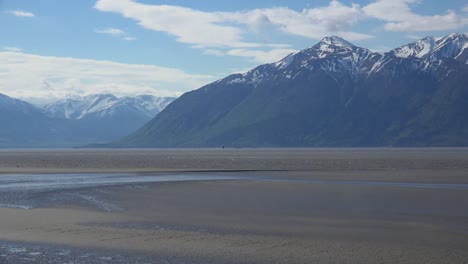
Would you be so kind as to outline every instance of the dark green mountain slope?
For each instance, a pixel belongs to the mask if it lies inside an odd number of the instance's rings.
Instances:
[[[310,146],[468,146],[468,36],[460,34],[452,34],[441,39],[427,38],[383,54],[376,53],[357,47],[338,37],[327,37],[311,48],[289,56],[277,63],[262,65],[244,74],[236,74],[183,95],[163,111],[153,120],[136,132],[110,145],[116,147],[287,147]]]

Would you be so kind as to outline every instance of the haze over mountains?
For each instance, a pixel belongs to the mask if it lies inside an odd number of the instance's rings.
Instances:
[[[0,130],[0,147],[69,147],[98,142],[106,142],[117,139],[134,131],[156,116],[161,110],[174,100],[174,98],[161,98],[148,95],[141,95],[134,97],[126,97],[118,98],[109,94],[99,94],[69,99],[49,104],[40,108],[26,102],[0,94],[0,122],[4,124]]]
[[[442,38],[428,37],[385,53],[376,53],[364,48],[358,47],[339,37],[327,37],[310,48],[288,56],[276,63],[262,65],[244,74],[234,74],[196,90],[185,94],[171,104],[150,122],[136,132],[107,146],[121,147],[280,147],[329,146],[468,146],[468,36],[464,34],[452,34]]]

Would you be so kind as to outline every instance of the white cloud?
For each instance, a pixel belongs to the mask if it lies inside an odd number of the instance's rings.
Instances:
[[[366,34],[349,31],[347,30],[357,23],[365,17],[359,5],[355,4],[347,6],[338,1],[334,0],[327,6],[307,9],[303,9],[300,13],[285,7],[281,7],[264,9],[258,9],[241,12],[222,13],[223,17],[228,21],[244,24],[248,26],[258,28],[257,24],[260,23],[262,28],[267,26],[264,24],[270,24],[275,26],[285,33],[312,39],[320,39],[327,35],[338,35],[342,36],[346,35],[351,40],[359,40],[372,38],[373,36]]]
[[[253,62],[259,64],[272,63],[280,60],[290,54],[299,51],[294,49],[288,48],[282,48],[278,49],[263,50],[257,49],[231,49],[224,51],[216,49],[207,49],[203,51],[203,55],[210,55],[220,57],[228,56],[243,57],[248,58]],[[237,73],[238,73],[238,70],[232,70]],[[246,71],[244,68],[242,71]]]
[[[415,14],[409,5],[423,2],[420,0],[379,0],[368,5],[363,8],[364,12],[370,17],[385,21],[386,23],[384,27],[387,31],[410,32],[425,32],[434,31],[453,30],[468,25],[468,17],[461,16],[452,10],[449,10],[442,14],[438,14],[430,16]]]
[[[21,49],[16,47],[4,47],[2,48],[6,51],[15,52],[21,52]]]
[[[136,2],[129,0],[100,0],[95,3],[95,8],[102,11],[119,13],[125,17],[137,21],[139,25],[147,29],[168,33],[176,37],[179,42],[190,44],[200,45],[208,47],[219,46],[239,46],[250,45],[241,41],[241,37],[242,31],[238,28],[231,26],[219,24],[222,22],[219,16],[214,13],[204,12],[183,7],[164,5],[149,5]]]
[[[275,62],[281,59],[294,52],[297,52],[297,50],[291,49],[275,49],[267,51],[258,50],[244,49],[232,49],[227,52],[228,55],[235,56],[252,58],[255,62],[262,63],[270,63]]]
[[[249,57],[258,62],[270,62],[280,58],[284,54],[291,52],[290,45],[269,43],[258,43],[245,41],[246,29],[257,34],[270,30],[278,30],[284,33],[318,40],[327,35],[335,34],[353,40],[371,39],[373,36],[366,34],[350,31],[349,28],[365,17],[359,5],[353,4],[349,6],[343,4],[336,0],[331,1],[329,5],[324,7],[305,9],[298,12],[285,7],[249,10],[240,12],[207,12],[179,6],[167,5],[150,5],[131,0],[98,0],[94,7],[100,11],[117,13],[125,17],[136,21],[142,27],[153,31],[164,32],[176,37],[177,42],[189,44],[194,48],[203,49],[202,53],[206,55],[221,56],[227,55]],[[257,50],[260,48],[272,48],[268,51]]]
[[[314,39],[319,39],[328,34],[348,34],[351,40],[371,38],[371,35],[345,31],[364,17],[359,5],[346,6],[335,0],[331,1],[329,5],[324,7],[305,9],[300,12],[285,8],[258,9],[240,12],[205,12],[184,7],[165,5],[149,5],[130,0],[97,0],[95,8],[101,11],[118,13],[126,17],[137,21],[142,27],[156,31],[165,32],[175,36],[179,42],[197,45],[197,47],[223,47],[244,48],[265,46],[258,43],[251,43],[243,40],[244,29],[239,26],[244,25],[256,32],[261,31],[273,25],[286,33]]]
[[[84,95],[96,93],[111,93],[119,96],[141,94],[152,94],[160,96],[177,96],[187,91],[198,88],[210,82],[215,80],[216,76],[190,74],[179,69],[148,65],[126,64],[107,61],[58,57],[51,57],[34,55],[16,52],[0,52],[0,92],[17,98],[34,98],[38,101],[53,100],[71,96]]]
[[[107,28],[105,29],[99,29],[95,30],[95,32],[101,34],[105,34],[113,36],[121,36],[126,35],[125,31],[121,30],[122,29],[112,28]]]
[[[33,13],[20,10],[15,10],[7,12],[15,16],[22,17],[35,17],[35,15]]]
[[[225,52],[221,51],[222,50],[212,49],[205,49],[203,52],[204,55],[210,55],[215,56],[222,57],[226,55]]]
[[[252,31],[258,34],[259,34],[269,29],[273,28],[273,24],[272,22],[267,15],[263,14],[260,14],[255,17],[247,24]]]
[[[293,49],[272,49],[267,51],[255,49],[232,49],[225,51],[214,49],[205,49],[202,54],[215,56],[219,57],[230,56],[243,57],[250,58],[253,62],[258,63],[271,63],[280,60],[290,54],[298,51]],[[237,74],[237,70],[233,70],[236,72]],[[241,69],[244,71],[246,69]]]
[[[308,8],[298,11],[285,7],[279,7],[249,10],[237,12],[207,12],[179,6],[169,5],[155,5],[139,3],[135,0],[97,0],[95,8],[104,12],[114,12],[136,21],[143,27],[148,29],[167,33],[176,37],[179,42],[190,44],[197,48],[232,48],[241,49],[265,47],[260,43],[253,43],[245,40],[246,28],[257,34],[273,29],[289,34],[317,40],[327,35],[337,35],[352,40],[364,40],[374,37],[369,34],[354,31],[351,29],[361,21],[367,19],[377,19],[385,22],[384,28],[388,31],[415,32],[453,30],[468,25],[468,17],[458,14],[452,10],[448,10],[444,13],[431,15],[420,15],[412,10],[411,5],[418,3],[423,3],[423,0],[376,0],[363,7],[357,4],[346,5],[337,0],[331,0],[327,6]],[[468,5],[461,9],[468,13]]]
[[[103,29],[99,29],[95,30],[96,33],[108,35],[119,38],[126,41],[133,41],[137,39],[134,37],[128,36],[127,32],[126,32],[123,30],[116,28],[107,28]]]

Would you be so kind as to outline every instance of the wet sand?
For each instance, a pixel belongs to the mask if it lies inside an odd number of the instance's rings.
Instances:
[[[39,173],[62,172],[66,173],[89,172],[142,172],[175,171],[260,171],[264,170],[273,171],[348,171],[395,170],[468,170],[468,148],[412,149],[388,148],[338,149],[190,149],[150,149],[136,150],[132,149],[114,150],[0,150],[0,173]]]
[[[123,182],[113,184],[31,189],[0,189],[0,203],[7,200],[22,201],[33,209],[0,208],[0,256],[0,263],[27,263],[28,258],[40,263],[61,263],[72,260],[76,263],[468,263],[468,172],[468,149],[436,149],[306,150],[245,150],[131,151],[1,151],[0,156],[2,172],[143,172],[127,177],[173,177],[181,174],[173,171],[190,171],[183,175],[207,175],[225,178],[171,182]],[[11,166],[20,159],[23,167]],[[161,173],[168,169],[172,174]]]

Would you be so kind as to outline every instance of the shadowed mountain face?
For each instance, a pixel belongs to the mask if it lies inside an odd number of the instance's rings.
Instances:
[[[150,122],[136,132],[110,145],[116,147],[285,147],[308,146],[468,146],[468,45],[468,35],[453,34],[442,38],[426,38],[383,54],[358,47],[338,37],[327,37],[313,47],[291,55],[276,63],[262,65],[244,74],[235,74],[191,92],[185,94],[171,104]]]
[[[0,129],[0,147],[70,147],[78,145],[115,140],[136,130],[154,117],[165,107],[175,98],[160,98],[148,95],[118,98],[112,95],[99,94],[79,98],[69,99],[46,105],[41,109],[23,101],[0,94],[0,121],[3,125]]]
[[[60,122],[54,123],[52,119],[47,117],[42,111],[29,103],[0,94],[0,123],[2,124],[0,128],[0,147],[9,146],[13,145],[19,147],[29,146],[39,144],[43,141],[44,138],[51,138],[57,132],[56,128],[61,126]]]

